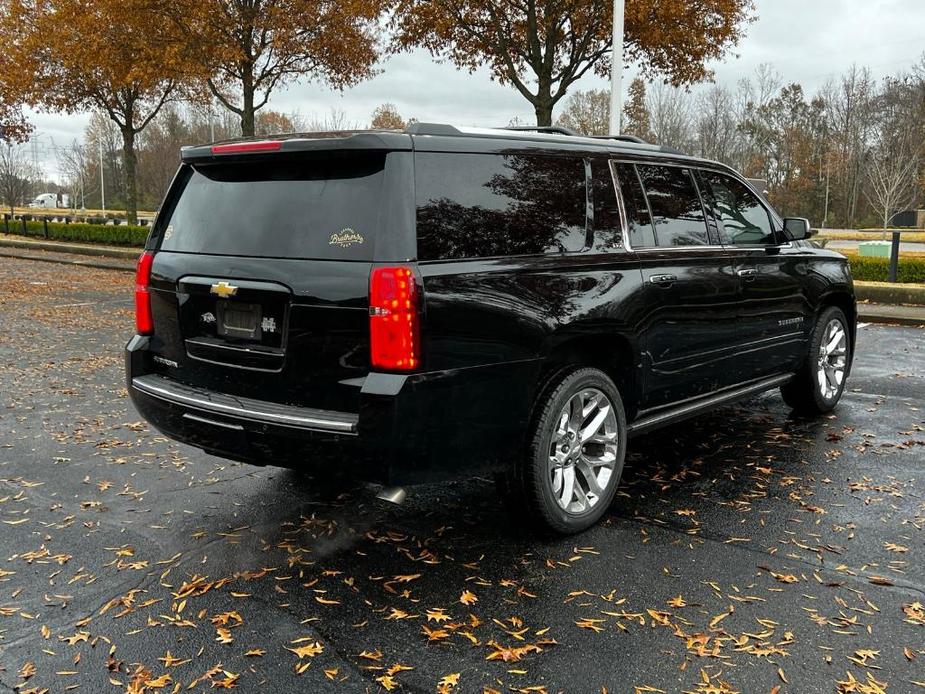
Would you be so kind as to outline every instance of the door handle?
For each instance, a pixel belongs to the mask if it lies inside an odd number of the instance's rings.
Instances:
[[[736,272],[737,276],[744,279],[746,281],[753,281],[757,277],[758,273],[757,269],[751,268],[746,269],[741,269]]]
[[[677,276],[672,274],[661,274],[657,275],[653,275],[649,277],[649,281],[654,284],[664,287],[668,287],[677,281]]]

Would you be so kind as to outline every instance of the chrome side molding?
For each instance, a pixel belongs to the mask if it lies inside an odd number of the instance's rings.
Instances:
[[[668,425],[706,411],[712,410],[719,406],[737,401],[784,384],[793,378],[793,374],[785,374],[764,379],[748,385],[711,394],[683,404],[659,411],[650,415],[645,415],[631,423],[628,427],[628,433],[633,436],[650,431],[659,427]]]

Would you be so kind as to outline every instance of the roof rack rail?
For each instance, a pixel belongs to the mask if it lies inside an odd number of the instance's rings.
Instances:
[[[413,135],[457,135],[461,134],[459,129],[451,125],[440,123],[432,123],[415,121],[406,125],[404,131],[405,133]]]
[[[519,126],[507,126],[500,128],[504,130],[528,132],[533,132],[553,134],[558,134],[572,136],[581,136],[581,134],[575,130],[564,126]]]
[[[592,135],[592,139],[609,139],[634,143],[637,144],[651,144],[639,137],[627,134],[620,134],[618,135]]]

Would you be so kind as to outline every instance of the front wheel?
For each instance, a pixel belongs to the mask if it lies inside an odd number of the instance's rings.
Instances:
[[[543,528],[561,534],[577,533],[596,523],[606,511],[613,499],[622,473],[626,443],[626,420],[620,395],[613,382],[604,372],[593,368],[582,368],[558,374],[543,389],[537,401],[525,456],[512,484],[516,486],[531,518]]]
[[[851,357],[851,345],[847,320],[843,312],[838,307],[830,307],[821,313],[812,334],[806,360],[794,380],[781,387],[782,398],[788,405],[801,414],[814,415],[827,413],[834,409],[843,394]]]

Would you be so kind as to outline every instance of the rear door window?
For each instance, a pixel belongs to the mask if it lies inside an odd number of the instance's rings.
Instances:
[[[710,239],[703,205],[690,170],[684,167],[648,165],[638,165],[637,167],[646,195],[654,224],[657,246],[662,247],[678,247],[710,245]]]
[[[618,180],[626,212],[629,230],[631,247],[635,249],[640,248],[648,248],[656,246],[654,229],[651,216],[635,165],[628,163],[620,163],[615,165]]]
[[[434,260],[561,253],[583,250],[587,244],[587,186],[584,160],[580,157],[524,153],[498,154],[438,153],[421,152],[415,156],[415,180],[417,207],[418,255],[421,260]]]
[[[261,161],[196,165],[187,170],[180,194],[161,230],[161,249],[168,251],[261,257],[361,260],[371,260],[383,206],[382,193],[386,153],[342,153],[268,158]]]

